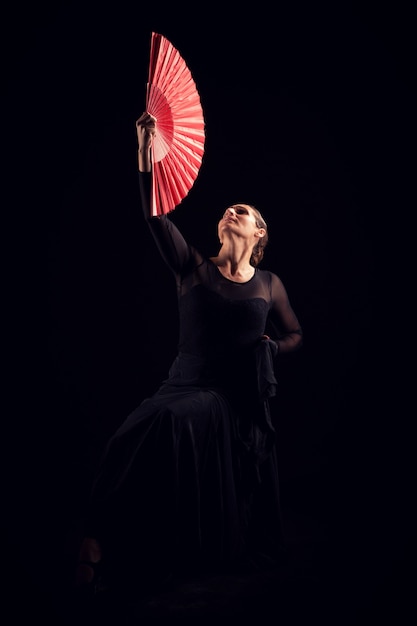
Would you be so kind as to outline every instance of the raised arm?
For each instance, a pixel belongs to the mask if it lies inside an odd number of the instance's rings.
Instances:
[[[180,275],[192,260],[191,249],[177,228],[167,216],[152,217],[150,209],[152,168],[151,159],[151,149],[153,139],[157,131],[154,117],[145,112],[136,122],[138,145],[138,159],[139,181],[142,208],[145,218],[159,250],[164,260],[176,275]]]

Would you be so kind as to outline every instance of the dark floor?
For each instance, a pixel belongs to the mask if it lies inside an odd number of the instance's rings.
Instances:
[[[140,590],[123,596],[104,591],[85,602],[73,596],[71,561],[73,548],[69,546],[67,564],[58,563],[53,559],[38,569],[38,578],[32,574],[22,579],[22,569],[9,570],[10,589],[6,590],[8,602],[11,606],[5,624],[41,623],[46,626],[133,626],[143,624],[195,624],[219,626],[232,620],[244,620],[259,624],[281,624],[299,626],[314,624],[340,626],[372,625],[384,620],[388,624],[403,626],[415,623],[416,612],[413,604],[415,576],[410,577],[401,558],[376,561],[373,550],[366,554],[365,543],[355,549],[343,547],[343,542],[337,539],[324,523],[304,514],[287,511],[288,560],[274,570],[219,576],[201,580],[181,581],[169,588],[147,595]]]

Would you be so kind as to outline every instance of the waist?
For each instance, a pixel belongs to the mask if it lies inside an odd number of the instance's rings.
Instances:
[[[180,351],[170,367],[166,382],[175,385],[192,385],[209,388],[231,390],[238,388],[242,391],[252,389],[256,379],[255,363],[252,353],[244,355],[239,354],[219,355],[215,358],[209,358]]]

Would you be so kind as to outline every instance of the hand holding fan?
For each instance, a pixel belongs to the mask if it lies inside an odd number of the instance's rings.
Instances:
[[[156,118],[156,132],[151,151],[152,167],[152,187],[151,210],[152,216],[169,213],[185,198],[195,181],[201,166],[205,141],[205,124],[199,94],[190,71],[177,49],[162,35],[152,32],[149,71],[146,98],[146,111]]]

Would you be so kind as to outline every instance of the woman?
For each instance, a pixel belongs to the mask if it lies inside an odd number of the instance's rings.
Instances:
[[[220,247],[217,256],[207,259],[187,243],[168,216],[150,217],[151,164],[150,151],[156,131],[155,119],[146,112],[137,121],[139,181],[144,216],[162,256],[175,276],[177,286],[180,325],[178,351],[167,378],[153,396],[144,400],[125,421],[110,440],[94,483],[78,567],[77,582],[96,585],[98,565],[104,571],[107,581],[125,584],[128,580],[157,584],[173,576],[220,571],[263,556],[268,560],[277,559],[283,546],[274,433],[267,399],[275,393],[273,361],[277,356],[297,350],[302,345],[302,332],[281,280],[274,273],[258,269],[268,239],[267,226],[260,213],[248,204],[237,204],[227,208],[218,224]],[[270,320],[280,331],[271,339],[265,333]]]

